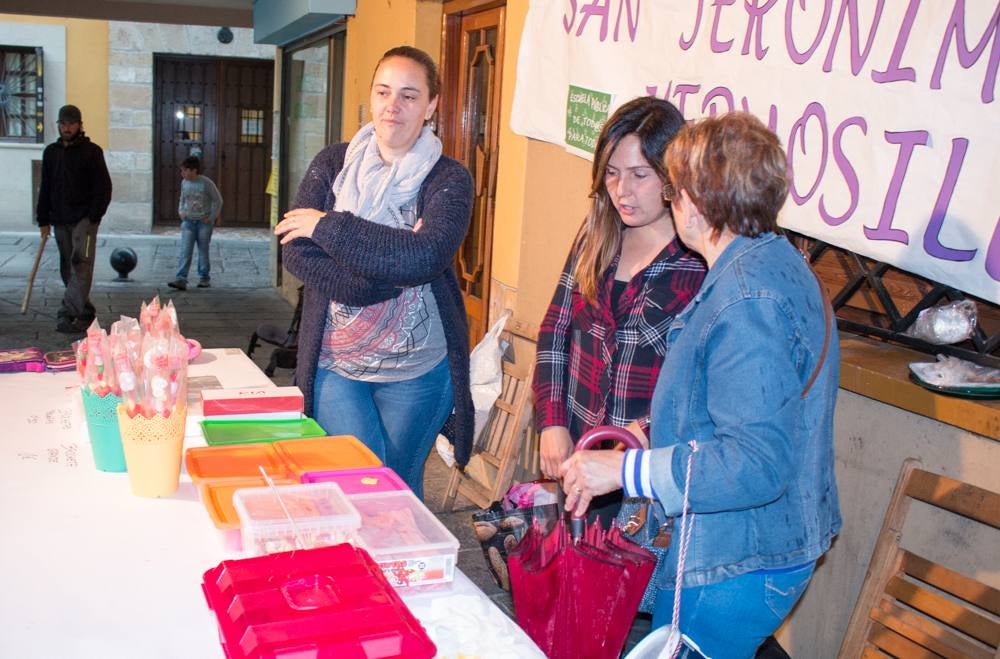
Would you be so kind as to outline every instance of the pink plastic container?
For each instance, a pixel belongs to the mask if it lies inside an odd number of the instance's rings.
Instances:
[[[378,492],[405,490],[410,489],[398,474],[388,467],[365,467],[367,468],[312,472],[304,473],[300,481],[304,483],[327,482],[333,482],[339,485],[342,491],[347,495],[364,494]]]
[[[218,621],[220,641],[227,659],[268,659],[282,657],[309,659],[431,658],[436,654],[436,648],[419,623],[385,579],[380,569],[366,552],[346,544],[281,553],[247,559],[224,561],[204,574],[202,586],[207,601]]]

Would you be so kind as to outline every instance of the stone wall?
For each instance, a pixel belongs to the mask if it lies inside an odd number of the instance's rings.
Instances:
[[[233,28],[234,40],[228,44],[222,44],[216,39],[217,27],[111,21],[109,33],[110,50],[108,73],[109,97],[109,142],[104,149],[114,188],[113,200],[103,224],[107,231],[145,233],[152,228],[153,170],[152,134],[153,130],[153,53],[164,53],[227,57],[243,57],[274,60],[275,46],[253,44],[252,29]]]

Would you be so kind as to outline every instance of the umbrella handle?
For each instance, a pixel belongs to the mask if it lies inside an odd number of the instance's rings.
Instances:
[[[602,441],[609,440],[621,442],[628,448],[641,449],[642,446],[636,437],[627,429],[608,425],[596,427],[583,434],[576,444],[575,451],[587,450]],[[585,524],[585,518],[581,516],[571,515],[569,522],[571,537],[576,540],[583,536]]]
[[[605,425],[596,427],[582,435],[580,439],[576,444],[575,450],[578,451],[590,449],[595,444],[602,441],[609,440],[622,442],[628,448],[635,449],[639,449],[643,448],[638,439],[627,429],[614,426]]]

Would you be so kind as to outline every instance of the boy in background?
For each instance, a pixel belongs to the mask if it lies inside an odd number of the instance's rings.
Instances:
[[[221,211],[223,200],[215,184],[207,177],[200,173],[200,162],[197,157],[191,156],[183,160],[180,167],[182,180],[178,212],[181,220],[181,239],[177,273],[175,280],[168,283],[171,288],[186,290],[194,245],[198,245],[198,260],[199,288],[206,288],[210,286],[210,262],[209,245],[215,222]]]

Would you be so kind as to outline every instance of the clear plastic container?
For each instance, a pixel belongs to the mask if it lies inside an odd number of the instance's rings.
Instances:
[[[219,532],[221,542],[225,550],[231,552],[240,552],[242,548],[242,541],[240,520],[233,501],[234,494],[237,490],[249,488],[258,488],[267,485],[263,478],[249,478],[242,480],[206,481],[199,484],[199,493],[213,523]],[[277,478],[273,481],[277,484],[290,484],[294,481]]]
[[[327,546],[347,542],[354,542],[360,525],[360,514],[334,482],[318,483],[244,489],[235,490],[233,503],[240,521],[244,554],[254,556],[292,550]]]
[[[410,490],[355,495],[348,498],[360,514],[361,527],[358,533],[358,544],[365,549],[380,566],[389,583],[398,588],[416,587],[452,582],[460,543]]]

